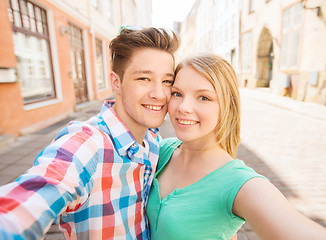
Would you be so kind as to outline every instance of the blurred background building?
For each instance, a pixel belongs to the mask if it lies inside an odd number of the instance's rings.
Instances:
[[[8,134],[15,137],[36,131],[67,117],[73,112],[96,101],[105,99],[113,95],[109,80],[110,64],[109,42],[117,34],[121,25],[152,26],[152,8],[154,0],[0,0],[0,137]],[[326,106],[326,0],[196,0],[184,21],[176,22],[172,27],[180,36],[182,40],[181,48],[178,53],[178,59],[200,52],[214,52],[228,59],[237,71],[240,87],[257,88],[264,88],[274,93],[303,101],[312,101]],[[177,5],[170,4],[170,10]],[[167,16],[170,12],[165,12],[162,16]]]
[[[236,71],[239,72],[239,52],[240,54],[239,45],[239,36],[240,32],[239,28],[240,20],[240,9],[239,0],[225,1],[227,0],[197,0],[194,5],[189,14],[181,25],[179,32],[179,34],[182,40],[182,44],[180,52],[181,58],[190,55],[198,53],[213,52],[222,56],[231,62]]]
[[[144,26],[151,26],[152,9],[151,0],[33,0],[0,0],[0,27],[1,31],[0,46],[0,132],[2,136],[8,134],[15,136],[30,133],[67,117],[71,113],[86,104],[107,98],[113,93],[108,79],[110,70],[110,55],[108,47],[111,39],[118,34],[120,25],[128,24]]]
[[[195,52],[214,52],[228,59],[234,67],[238,75],[240,86],[252,88],[263,87],[268,88],[274,93],[303,101],[310,101],[326,105],[326,0],[320,0],[197,0],[185,20],[178,29],[183,42],[182,48],[180,52],[181,56],[186,56]]]
[[[272,88],[274,92],[300,100],[307,101],[312,101],[326,105],[326,44],[325,40],[326,34],[326,1],[320,0],[299,1],[295,0],[286,0],[252,1],[248,0],[242,2],[241,15],[241,38],[240,45],[242,50],[241,55],[241,74],[240,80],[242,86],[257,87],[267,87]]]

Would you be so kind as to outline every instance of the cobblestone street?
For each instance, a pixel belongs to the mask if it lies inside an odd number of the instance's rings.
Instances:
[[[252,96],[244,90],[242,92],[242,139],[237,155],[258,172],[268,177],[271,181],[287,198],[295,207],[298,210],[308,217],[321,224],[326,227],[326,135],[326,120],[321,117],[326,117],[325,112],[321,112],[314,116],[273,105],[272,102],[266,103],[250,97]],[[284,99],[291,101],[292,106],[302,104],[291,99]]]
[[[320,118],[310,116],[257,101],[243,94],[242,103],[242,141],[238,151],[238,156],[244,160],[258,171],[266,176],[277,186],[296,208],[309,217],[325,225],[326,225],[326,138],[326,121]]]

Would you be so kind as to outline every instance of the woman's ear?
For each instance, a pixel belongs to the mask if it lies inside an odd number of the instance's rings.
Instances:
[[[110,74],[111,81],[111,85],[114,92],[115,91],[117,94],[120,91],[121,87],[121,83],[120,78],[117,73],[116,73],[112,71]]]

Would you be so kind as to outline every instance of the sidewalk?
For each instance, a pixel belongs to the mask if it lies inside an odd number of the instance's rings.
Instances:
[[[256,89],[240,88],[240,93],[241,97],[244,97],[259,101],[260,102],[268,104],[291,111],[317,119],[326,121],[326,106],[321,105],[316,103],[298,101],[288,97],[284,97],[271,93],[269,88],[258,88]]]
[[[326,129],[326,106],[317,104],[298,101],[289,98],[276,95],[272,93],[267,88],[255,89],[249,89],[241,88],[240,93],[243,106],[242,109],[242,141],[238,149],[239,158],[245,160],[248,165],[268,178],[275,185],[297,210],[316,222],[326,227],[325,189],[325,157],[326,151],[324,147],[325,137],[323,133]],[[238,240],[257,240],[259,239],[247,222],[241,229],[238,235]]]

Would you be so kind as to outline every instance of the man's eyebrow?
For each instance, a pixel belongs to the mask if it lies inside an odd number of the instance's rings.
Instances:
[[[137,70],[132,73],[134,74],[152,74],[153,72],[154,71],[146,70]],[[171,77],[175,78],[174,77],[174,73],[167,73],[164,75]]]
[[[137,70],[132,73],[137,74],[145,74],[143,73],[147,74],[151,74],[153,72],[149,70]]]

